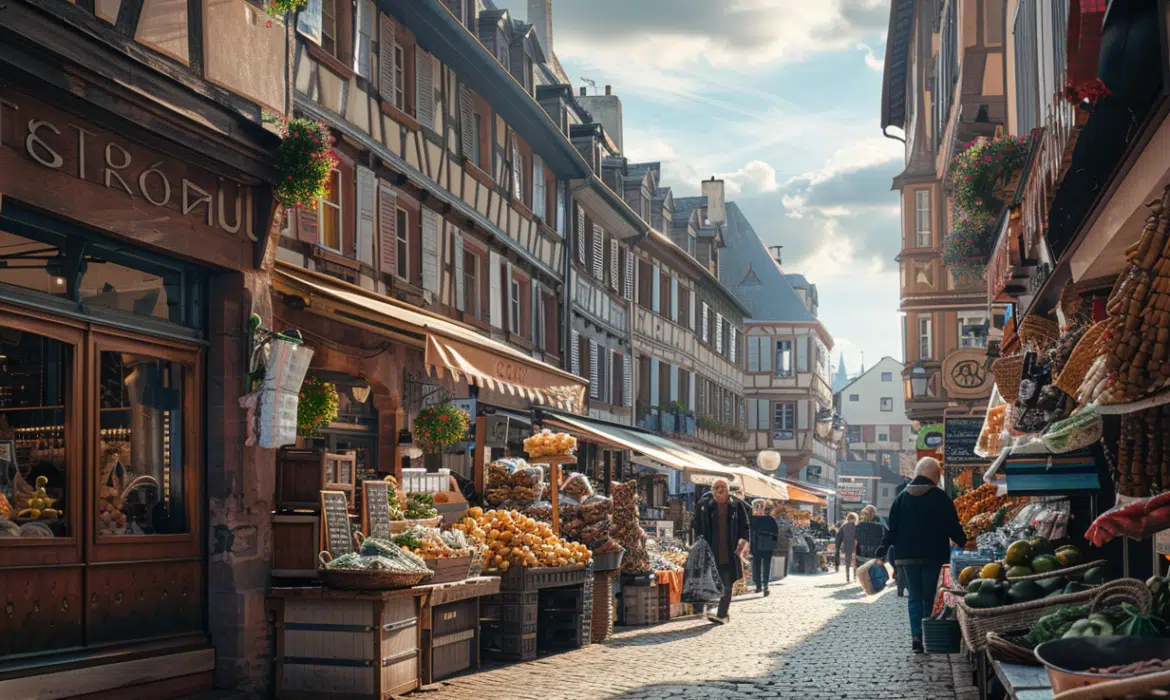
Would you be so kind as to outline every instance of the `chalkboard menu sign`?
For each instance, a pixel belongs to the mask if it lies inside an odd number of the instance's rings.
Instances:
[[[983,416],[967,417],[948,417],[944,418],[944,461],[947,466],[982,463],[990,461],[975,454],[974,450],[977,444],[984,420]]]
[[[347,508],[347,498],[343,491],[320,491],[321,506],[323,549],[335,557],[353,552],[353,538]]]
[[[388,505],[388,483],[380,480],[370,480],[362,482],[362,500],[363,506],[362,525],[363,531],[367,537],[373,537],[383,539],[390,539],[390,513]]]

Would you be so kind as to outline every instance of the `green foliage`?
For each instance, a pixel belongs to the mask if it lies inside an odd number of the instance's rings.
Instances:
[[[301,118],[281,122],[282,140],[278,149],[276,166],[281,178],[275,188],[275,197],[283,206],[315,209],[318,200],[326,195],[331,171],[337,166],[337,159],[332,150],[334,140],[328,129],[323,123]]]
[[[416,442],[425,453],[438,453],[444,448],[463,439],[470,427],[470,417],[467,412],[451,404],[442,404],[422,408],[414,422]]]
[[[297,411],[297,433],[303,436],[310,436],[315,435],[319,427],[330,422],[338,416],[339,408],[339,395],[332,383],[322,381],[315,377],[309,377],[304,381],[299,396]]]

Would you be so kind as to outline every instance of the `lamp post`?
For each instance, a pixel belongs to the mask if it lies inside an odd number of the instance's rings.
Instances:
[[[916,362],[912,367],[909,376],[909,381],[911,392],[910,398],[915,399],[926,397],[929,380],[929,375],[926,369],[921,362]]]

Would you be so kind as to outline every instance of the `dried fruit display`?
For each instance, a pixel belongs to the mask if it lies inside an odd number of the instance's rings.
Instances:
[[[1170,384],[1170,242],[1167,235],[1170,224],[1170,187],[1166,187],[1161,198],[1147,205],[1150,210],[1142,236],[1126,252],[1127,268],[1119,278],[1106,306],[1110,322],[1103,341],[1102,367],[1089,372],[1098,381],[1089,390],[1087,398],[1103,403],[1126,402],[1157,391]]]
[[[1143,497],[1164,489],[1170,482],[1170,406],[1162,406],[1122,416],[1115,477],[1120,495],[1133,497]]]
[[[551,456],[568,455],[574,452],[577,446],[576,438],[566,433],[553,433],[546,429],[524,440],[524,449],[528,454],[530,459]]]
[[[626,551],[622,566],[623,572],[637,574],[649,572],[652,568],[645,546],[646,535],[640,524],[637,502],[637,494],[636,481],[632,480],[623,483],[613,483],[611,490],[613,505],[613,528],[610,534]]]
[[[512,567],[560,567],[588,563],[593,558],[590,550],[582,544],[569,542],[553,534],[550,526],[532,519],[516,511],[498,510],[484,511],[480,508],[474,507],[468,510],[466,517],[451,528],[462,532],[487,546],[488,550],[484,559],[484,570],[488,572],[505,571]]]

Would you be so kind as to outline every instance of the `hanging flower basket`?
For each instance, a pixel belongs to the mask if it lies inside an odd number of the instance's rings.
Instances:
[[[438,453],[444,448],[463,440],[470,427],[470,416],[467,412],[451,404],[443,404],[422,408],[414,422],[416,444],[426,453]]]
[[[277,18],[302,10],[307,4],[307,0],[266,0],[264,7],[265,11],[270,17]]]
[[[1008,197],[1000,195],[1009,190],[1013,193],[1027,159],[1029,147],[1029,138],[1006,135],[995,139],[979,138],[969,144],[967,148],[952,160],[947,183],[958,215],[966,219],[979,220],[998,217]]]
[[[956,207],[954,224],[951,231],[946,234],[943,245],[943,262],[956,271],[965,274],[981,274],[989,259],[998,233],[995,225],[998,219],[983,211],[976,211],[974,216],[964,216]]]
[[[274,192],[277,201],[285,207],[314,208],[317,201],[326,195],[330,174],[337,164],[337,159],[333,152],[334,140],[328,129],[323,123],[301,118],[283,121],[281,126],[282,138],[278,151],[276,164],[280,177]]]
[[[303,436],[311,436],[316,434],[319,427],[328,423],[337,418],[339,411],[339,396],[335,386],[331,383],[323,381],[316,377],[306,379],[300,391],[297,409],[297,434]]]

